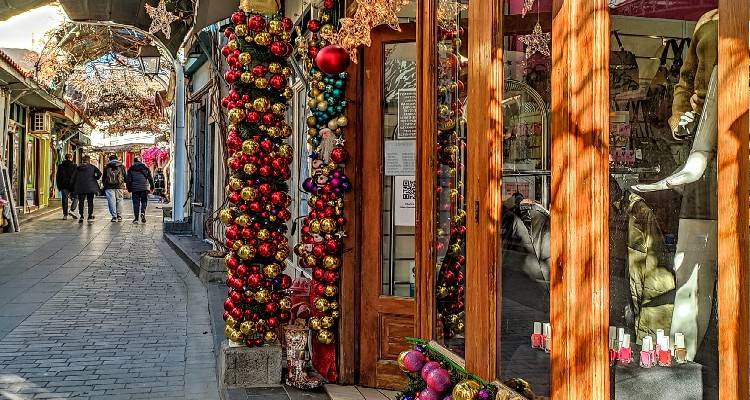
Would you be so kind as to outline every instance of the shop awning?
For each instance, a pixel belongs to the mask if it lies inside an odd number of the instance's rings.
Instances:
[[[43,89],[30,77],[30,72],[23,70],[13,58],[4,52],[0,50],[0,83],[8,88],[15,101],[28,106],[39,109],[55,109],[62,110],[65,106],[63,100],[54,96]]]
[[[230,17],[233,12],[237,11],[238,5],[238,1],[214,0],[199,0],[195,18],[194,28],[196,32],[208,26]]]

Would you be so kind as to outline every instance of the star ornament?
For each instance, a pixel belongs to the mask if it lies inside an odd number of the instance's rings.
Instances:
[[[158,6],[154,7],[148,4],[145,4],[145,8],[152,21],[149,29],[149,33],[154,34],[158,32],[163,32],[166,38],[170,40],[171,32],[171,24],[180,18],[178,16],[172,13],[167,10],[165,0],[160,0]]]
[[[525,56],[527,60],[535,53],[539,53],[546,57],[550,57],[550,47],[551,33],[544,33],[539,22],[537,22],[532,33],[533,34],[521,36],[520,40],[526,45]]]

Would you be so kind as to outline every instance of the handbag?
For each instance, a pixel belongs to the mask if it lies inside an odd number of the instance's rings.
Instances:
[[[659,60],[660,61],[658,69],[647,90],[646,119],[653,127],[661,129],[668,127],[668,121],[672,113],[672,106],[675,87],[679,81],[680,73],[683,63],[682,55],[686,45],[689,45],[691,39],[682,39],[679,44],[674,39],[670,39],[666,43],[663,51]],[[670,67],[666,66],[670,50],[673,52],[673,61]]]
[[[613,34],[619,46],[619,50],[612,50],[610,56],[610,96],[613,97],[621,93],[639,89],[639,68],[636,57],[634,53],[624,48],[623,44],[618,31],[614,29]]]

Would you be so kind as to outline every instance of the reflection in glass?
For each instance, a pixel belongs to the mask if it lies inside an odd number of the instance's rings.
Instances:
[[[387,296],[414,297],[416,181],[415,177],[416,135],[416,44],[412,42],[384,44],[384,83],[383,130],[385,162],[385,169],[383,179],[383,203],[382,294]]]
[[[609,345],[613,386],[612,395],[615,399],[647,398],[660,399],[674,398],[674,394],[693,399],[718,399],[718,367],[716,291],[717,268],[716,179],[716,69],[718,53],[718,14],[712,1],[686,2],[681,10],[668,10],[657,0],[643,0],[637,8],[631,0],[612,7],[613,43],[610,71],[610,317]],[[647,384],[659,381],[658,386]]]
[[[465,173],[467,124],[465,118],[467,77],[466,36],[467,1],[439,0],[437,14],[438,29],[437,48],[438,65],[437,88],[437,127],[435,152],[437,161],[435,186],[436,200],[435,206],[436,226],[435,248],[436,252],[436,284],[437,332],[438,340],[453,352],[464,356],[464,320],[466,245]]]

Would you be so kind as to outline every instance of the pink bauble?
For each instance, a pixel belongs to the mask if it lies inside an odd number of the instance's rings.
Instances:
[[[420,372],[425,364],[427,360],[423,354],[415,350],[411,350],[404,356],[403,360],[404,368],[408,371],[412,373]]]
[[[442,398],[442,394],[435,391],[429,388],[427,388],[418,393],[420,394],[416,397],[420,400],[441,400]]]
[[[450,373],[446,369],[442,368],[436,368],[430,372],[425,380],[428,388],[440,393],[443,393],[448,390],[453,386]]]
[[[433,370],[441,367],[439,363],[434,361],[429,361],[422,367],[421,374],[422,379],[426,381],[429,374]]]
[[[328,45],[317,52],[314,60],[317,67],[323,72],[330,75],[335,75],[346,71],[350,63],[350,58],[347,52],[341,47],[334,45]]]

